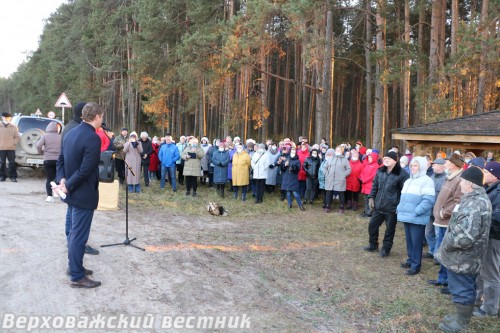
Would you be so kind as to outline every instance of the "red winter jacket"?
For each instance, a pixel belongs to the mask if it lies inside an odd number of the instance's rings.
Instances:
[[[364,167],[364,165],[358,160],[355,161],[351,160],[349,161],[351,168],[351,172],[347,178],[346,179],[346,190],[349,191],[356,192],[360,192],[361,188],[361,184],[359,179],[362,171],[363,171]]]
[[[306,159],[306,158],[310,156],[309,149],[307,149],[304,151],[301,150],[303,149],[297,149],[297,155],[299,159],[300,163],[300,170],[298,174],[298,180],[300,181],[304,181],[307,179],[307,175],[304,169],[303,170],[303,165]]]
[[[366,159],[367,162],[362,171],[359,178],[362,182],[362,186],[361,193],[366,194],[370,194],[372,186],[372,183],[379,167],[378,160],[378,154],[376,153],[371,153],[369,156],[372,156],[372,163],[368,163],[368,157]]]

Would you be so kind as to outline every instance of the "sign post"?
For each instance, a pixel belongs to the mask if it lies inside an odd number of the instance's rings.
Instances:
[[[64,125],[64,109],[65,107],[69,107],[71,108],[72,106],[69,100],[64,92],[62,92],[54,106],[57,107],[61,107],[62,109],[62,121]]]

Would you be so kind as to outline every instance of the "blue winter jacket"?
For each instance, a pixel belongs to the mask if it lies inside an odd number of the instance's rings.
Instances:
[[[166,144],[166,143],[161,145],[160,150],[158,154],[158,157],[163,167],[172,167],[176,165],[176,161],[180,160],[180,156],[178,148],[174,143]]]
[[[410,165],[415,161],[419,162],[420,168],[418,174],[411,174],[409,179],[405,181],[401,194],[400,201],[396,209],[398,221],[408,223],[424,225],[429,223],[431,213],[435,200],[435,193],[434,182],[430,177],[426,175],[427,167],[427,160],[423,157],[414,157],[410,163]]]
[[[213,180],[215,184],[225,184],[228,179],[228,166],[230,161],[229,152],[228,150],[220,151],[217,148],[213,153],[210,159],[214,166]]]

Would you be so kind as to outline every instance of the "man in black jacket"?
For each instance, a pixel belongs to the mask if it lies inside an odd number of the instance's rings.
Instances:
[[[484,168],[484,180],[487,187],[486,192],[492,204],[492,215],[488,246],[477,281],[477,291],[476,304],[482,304],[479,308],[475,309],[473,313],[475,317],[489,317],[487,316],[497,317],[499,308],[500,296],[500,162],[488,162]]]
[[[385,220],[386,228],[382,249],[380,252],[380,257],[387,257],[391,250],[396,229],[397,219],[396,208],[399,202],[402,189],[404,183],[409,177],[408,173],[399,166],[397,153],[391,150],[384,155],[383,162],[383,166],[378,169],[374,179],[371,191],[369,195],[369,207],[373,210],[373,214],[370,220],[368,229],[369,235],[369,245],[363,249],[372,253],[378,250],[378,246],[379,228]]]

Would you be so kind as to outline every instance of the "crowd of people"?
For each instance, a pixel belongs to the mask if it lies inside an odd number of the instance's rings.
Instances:
[[[150,138],[147,132],[129,132],[125,127],[116,137],[102,121],[102,109],[94,103],[83,103],[74,109],[80,111],[61,133],[61,126],[51,124],[37,145],[39,152],[44,154],[47,185],[48,202],[52,202],[52,192],[56,189],[69,194],[66,228],[69,252],[69,273],[73,287],[91,288],[101,284],[87,278],[90,273],[83,267],[81,259],[85,249],[93,211],[98,203],[77,196],[95,192],[93,185],[86,189],[84,180],[73,161],[88,158],[88,163],[97,166],[97,153],[111,150],[115,152],[115,164],[119,180],[132,193],[142,193],[141,182],[148,188],[156,180],[160,189],[165,190],[167,183],[173,192],[177,192],[180,186],[185,186],[185,195],[197,197],[199,184],[213,189],[223,199],[228,189],[231,199],[246,201],[252,197],[256,205],[263,203],[266,195],[278,192],[282,201],[286,200],[290,209],[295,204],[301,211],[321,200],[323,212],[330,213],[334,200],[338,200],[338,214],[344,214],[346,210],[358,210],[361,193],[364,199],[362,216],[368,218],[368,244],[363,250],[379,253],[382,258],[390,256],[398,221],[404,224],[407,258],[401,265],[407,276],[420,274],[423,259],[429,259],[439,266],[436,279],[428,280],[429,285],[442,287],[441,294],[451,294],[457,312],[445,317],[439,327],[446,332],[459,332],[465,329],[473,315],[478,317],[497,316],[500,301],[500,163],[494,160],[493,152],[487,152],[484,158],[469,152],[456,151],[448,155],[440,150],[436,155],[414,156],[409,149],[402,155],[396,145],[384,153],[365,147],[360,140],[353,147],[348,141],[331,148],[324,138],[318,144],[312,144],[304,137],[299,137],[297,144],[288,137],[278,142],[269,139],[262,143],[248,138],[244,143],[239,136],[210,140],[206,137],[181,136],[176,143],[171,135]],[[95,144],[81,146],[93,154],[73,156],[74,151],[66,148],[83,145],[79,138],[87,137]],[[379,229],[384,222],[387,227],[379,250]],[[78,230],[74,220],[86,222],[83,233]],[[9,129],[8,118],[6,113],[3,117],[5,129]],[[1,175],[5,181],[5,161],[2,162]],[[97,175],[92,171],[90,184],[95,184]],[[94,128],[100,140],[90,139]],[[55,188],[48,183],[55,179],[60,184]],[[2,152],[2,160],[10,155]],[[66,133],[74,133],[66,140]]]

